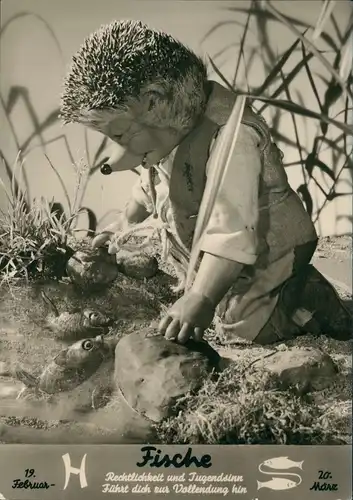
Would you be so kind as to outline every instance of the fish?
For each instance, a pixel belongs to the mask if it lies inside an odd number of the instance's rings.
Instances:
[[[263,482],[257,481],[257,490],[261,489],[262,488],[267,488],[273,490],[285,490],[293,488],[298,484],[290,479],[272,477],[272,479],[266,482]]]
[[[114,256],[108,254],[107,250],[104,248],[91,249],[83,251],[76,251],[72,256],[67,263],[66,269],[69,281],[78,288],[92,291],[105,288],[114,282],[117,278],[119,274],[118,268],[116,264]]]
[[[108,332],[114,321],[111,317],[99,311],[91,309],[83,309],[81,312],[76,310],[71,312],[66,311],[61,313],[59,311],[52,299],[47,296],[44,291],[41,291],[41,295],[44,302],[50,309],[50,313],[48,314],[46,319],[48,327],[55,333],[56,338],[63,340],[76,340],[100,333],[104,334]]]
[[[263,465],[273,469],[282,470],[284,470],[294,468],[298,468],[302,469],[302,466],[304,461],[298,462],[293,461],[289,459],[286,455],[285,457],[278,457],[266,460],[261,464]]]
[[[144,252],[136,252],[120,249],[116,254],[116,261],[119,271],[123,274],[129,277],[137,279],[148,279],[153,277],[157,274],[158,270],[158,262],[156,258]]]
[[[27,388],[38,389],[48,394],[54,394],[58,392],[70,391],[82,383],[95,373],[105,359],[108,359],[111,354],[111,349],[109,345],[105,344],[103,334],[93,338],[87,338],[76,342],[67,348],[61,350],[49,363],[37,378],[27,371],[20,368],[15,368],[15,375]]]

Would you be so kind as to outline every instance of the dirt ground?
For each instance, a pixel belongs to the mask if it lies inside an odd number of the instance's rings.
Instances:
[[[48,442],[46,436],[57,434],[59,442],[64,431],[82,433],[76,442],[113,442],[142,442],[147,439],[148,432],[143,422],[136,420],[136,437],[126,437],[125,429],[111,437],[110,428],[119,429],[119,419],[132,422],[135,416],[122,408],[121,402],[111,399],[105,410],[98,413],[92,407],[92,393],[98,385],[109,385],[113,368],[112,359],[104,363],[93,377],[72,392],[58,395],[50,401],[36,401],[37,395],[22,399],[15,399],[22,385],[9,375],[19,366],[35,376],[39,375],[45,366],[65,345],[57,341],[46,324],[47,308],[41,299],[40,292],[43,288],[56,304],[60,312],[74,308],[95,307],[115,318],[114,334],[119,336],[159,318],[161,304],[168,305],[174,298],[167,287],[173,281],[163,274],[144,282],[132,280],[121,275],[107,292],[87,296],[72,289],[70,285],[54,283],[36,283],[28,287],[19,286],[0,290],[0,442]],[[352,399],[351,390],[352,360],[351,342],[339,342],[325,338],[317,339],[307,336],[295,340],[287,345],[317,346],[331,355],[341,372],[330,389],[316,394],[313,403],[325,407],[328,412],[346,412],[350,420]],[[332,269],[331,277],[335,279],[335,265],[344,265],[351,273],[352,238],[346,237],[324,238],[320,240],[314,261],[325,261],[325,271]],[[340,287],[337,283],[344,283],[336,277],[335,283],[338,293],[352,309],[352,293],[348,291],[347,279],[345,286]],[[246,356],[255,358],[267,352],[265,348],[244,346]],[[77,423],[77,413],[84,424]],[[97,432],[98,427],[103,427],[105,431]],[[69,422],[75,418],[76,423]]]

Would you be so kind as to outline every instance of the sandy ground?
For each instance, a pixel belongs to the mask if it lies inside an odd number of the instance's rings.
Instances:
[[[165,293],[165,286],[161,284],[161,276],[144,283],[120,277],[107,293],[91,296],[84,296],[71,290],[67,285],[49,284],[37,284],[28,288],[18,287],[0,290],[0,416],[0,442],[46,442],[49,428],[53,440],[61,441],[64,434],[70,439],[70,431],[74,432],[76,442],[142,442],[146,440],[149,432],[145,423],[124,406],[123,401],[113,397],[105,409],[92,410],[92,393],[97,386],[110,385],[112,370],[112,360],[105,362],[93,377],[72,392],[55,396],[49,407],[47,398],[38,401],[38,396],[33,394],[27,399],[16,400],[16,396],[22,385],[7,375],[16,367],[20,366],[36,376],[40,374],[43,368],[64,346],[57,341],[46,325],[45,319],[48,312],[40,297],[40,289],[45,286],[46,291],[57,304],[60,311],[69,310],[75,307],[97,307],[116,318],[115,335],[125,334],[127,330],[147,324],[158,318],[160,301],[167,304],[170,299]],[[300,345],[319,346],[331,355],[340,368],[340,375],[331,390],[316,395],[316,404],[325,404],[330,412],[332,407],[337,411],[347,411],[351,403],[351,384],[352,362],[350,342],[338,342],[324,338],[317,340],[308,336],[296,340],[291,344]],[[321,238],[314,260],[315,265],[327,276],[333,279],[338,291],[349,307],[352,307],[351,280],[351,239],[347,237]],[[252,347],[251,356],[257,357],[267,351],[263,348]],[[74,419],[83,423],[69,423]],[[135,435],[130,434],[133,426]]]

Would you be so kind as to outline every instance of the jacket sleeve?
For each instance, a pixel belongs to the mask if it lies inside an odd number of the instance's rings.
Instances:
[[[241,123],[236,144],[228,170],[217,194],[214,207],[207,226],[201,241],[201,251],[241,263],[249,265],[254,264],[257,258],[257,234],[259,181],[262,165],[261,154],[259,149],[260,137],[254,129]],[[212,158],[213,144],[210,158],[207,165],[208,178],[213,163]]]

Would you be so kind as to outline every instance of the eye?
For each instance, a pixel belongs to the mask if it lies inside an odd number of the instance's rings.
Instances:
[[[93,312],[91,314],[90,312],[89,319],[94,321],[98,319],[99,317],[97,313]]]
[[[114,135],[113,138],[117,140],[121,140],[123,136],[123,134],[119,134],[121,135]]]
[[[82,348],[85,350],[92,350],[93,346],[93,342],[89,340],[86,340],[82,342]]]

